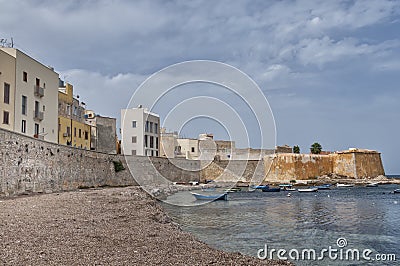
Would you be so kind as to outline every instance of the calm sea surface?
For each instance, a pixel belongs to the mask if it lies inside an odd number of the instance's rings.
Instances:
[[[291,192],[291,197],[287,196],[288,192],[245,192],[229,193],[229,201],[216,201],[204,205],[192,207],[179,207],[164,203],[164,208],[173,219],[180,224],[183,230],[190,232],[203,241],[216,248],[228,251],[239,252],[257,257],[258,250],[264,248],[266,244],[269,250],[274,249],[284,249],[288,252],[292,249],[297,249],[301,253],[303,249],[315,249],[318,257],[322,249],[331,247],[339,250],[337,243],[338,238],[344,238],[347,244],[342,250],[357,249],[361,252],[366,249],[372,249],[370,257],[375,258],[375,254],[395,254],[397,262],[376,262],[368,264],[375,265],[400,265],[400,194],[394,194],[388,193],[399,187],[395,185],[381,185],[375,188],[358,187],[348,188],[334,188],[330,190],[322,190],[315,193],[307,193]],[[297,260],[296,265],[356,265],[367,264],[365,260],[355,261],[331,260],[325,253],[325,261]],[[182,192],[169,197],[169,202],[176,202],[195,201],[190,192]]]

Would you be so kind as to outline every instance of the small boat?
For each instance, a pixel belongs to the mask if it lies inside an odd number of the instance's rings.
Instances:
[[[374,183],[370,183],[365,186],[367,187],[378,187],[378,184],[380,183],[376,182],[372,182]]]
[[[296,189],[291,187],[293,186],[290,184],[280,184],[279,187],[283,189],[285,191],[295,191]]]
[[[255,189],[260,189],[267,188],[270,186],[266,185],[259,185],[255,186],[251,186],[250,188]]]
[[[280,188],[279,187],[275,188],[277,187],[265,187],[267,188],[262,188],[262,191],[265,192],[280,192]]]
[[[317,192],[318,190],[319,189],[315,187],[311,187],[311,188],[298,189],[298,192]]]
[[[337,183],[336,186],[339,187],[354,187],[354,184],[347,184]]]
[[[396,189],[392,192],[395,193],[400,193],[400,189]]]
[[[227,201],[228,200],[228,196],[227,193],[220,194],[208,195],[201,194],[195,193],[191,193],[196,199],[197,200],[223,200]]]
[[[234,188],[229,188],[224,190],[224,192],[230,193],[231,192],[240,192],[241,190],[241,188],[237,187],[232,187]]]
[[[319,190],[329,190],[331,186],[331,184],[325,184],[321,185],[315,186],[312,188],[317,188]]]

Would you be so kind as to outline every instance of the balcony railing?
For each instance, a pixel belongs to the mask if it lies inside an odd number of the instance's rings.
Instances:
[[[44,116],[44,113],[43,112],[35,111],[33,112],[34,118],[34,120],[38,120],[39,121],[43,120]]]
[[[43,97],[44,95],[44,88],[36,85],[34,87],[34,95],[39,97]]]

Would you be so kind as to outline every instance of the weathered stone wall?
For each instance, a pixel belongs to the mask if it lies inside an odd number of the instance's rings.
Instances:
[[[270,161],[272,165],[265,164],[266,180],[271,181],[289,181],[294,179],[299,180],[312,179],[318,176],[332,173],[332,157],[325,155],[303,154],[277,154],[265,157],[264,160],[266,161]]]
[[[158,157],[130,156],[114,155],[79,149],[47,142],[2,129],[0,129],[0,196],[37,192],[42,193],[73,190],[86,187],[119,186],[135,185],[138,183],[152,185],[173,182],[183,182],[213,180],[234,182],[239,181],[255,182],[268,181],[288,181],[294,179],[311,179],[317,176],[333,173],[354,178],[375,177],[384,173],[380,155],[376,152],[339,153],[330,155],[278,154],[266,156],[262,161],[256,160],[216,160],[209,162],[176,158],[172,159]],[[126,169],[116,173],[113,165],[115,161],[120,161]]]
[[[332,171],[338,175],[343,176],[354,178],[356,177],[355,158],[355,154],[353,153],[342,153],[340,154],[333,154],[329,155],[333,158],[333,169]]]
[[[40,193],[72,190],[84,187],[134,185],[135,183],[128,170],[115,173],[113,161],[123,161],[123,157],[115,155],[109,155],[70,147],[51,143],[32,138],[16,133],[4,130],[0,130],[0,154],[1,158],[0,173],[0,195],[9,195],[36,192]]]
[[[385,174],[380,154],[378,153],[355,153],[355,162],[356,174],[355,178],[362,178],[375,177],[381,175],[385,175]]]
[[[204,163],[202,164],[201,179],[202,182],[206,180],[215,180],[227,182],[235,182],[240,181],[247,182],[254,181],[263,180],[265,176],[263,161],[255,160],[251,160],[247,161],[243,160],[222,160],[220,161],[213,161],[205,166]]]

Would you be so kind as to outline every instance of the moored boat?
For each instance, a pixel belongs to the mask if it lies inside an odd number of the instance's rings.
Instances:
[[[228,199],[227,193],[220,194],[208,195],[196,193],[191,193],[196,199],[197,200],[223,200],[227,201]]]
[[[396,189],[392,192],[395,193],[400,193],[400,189]]]
[[[285,191],[295,191],[296,189],[291,186],[293,185],[289,184],[280,184],[279,187]]]
[[[354,187],[354,184],[347,184],[337,183],[336,186],[339,187]]]
[[[310,187],[312,188],[306,188],[296,190],[299,192],[317,192],[318,190],[318,188],[314,187]]]
[[[280,188],[278,187],[265,187],[267,188],[262,188],[262,191],[265,192],[280,192]]]
[[[370,183],[365,186],[367,187],[378,187],[378,184],[380,183],[376,182],[372,182],[374,183]]]
[[[250,188],[255,189],[260,189],[267,188],[270,186],[266,185],[259,185],[255,186],[250,186]]]
[[[235,187],[231,188],[229,188],[224,190],[224,192],[229,192],[227,193],[234,192],[240,192],[241,190],[241,188]]]
[[[319,190],[329,190],[331,186],[331,184],[325,184],[321,185],[315,186],[312,188],[317,188]]]

